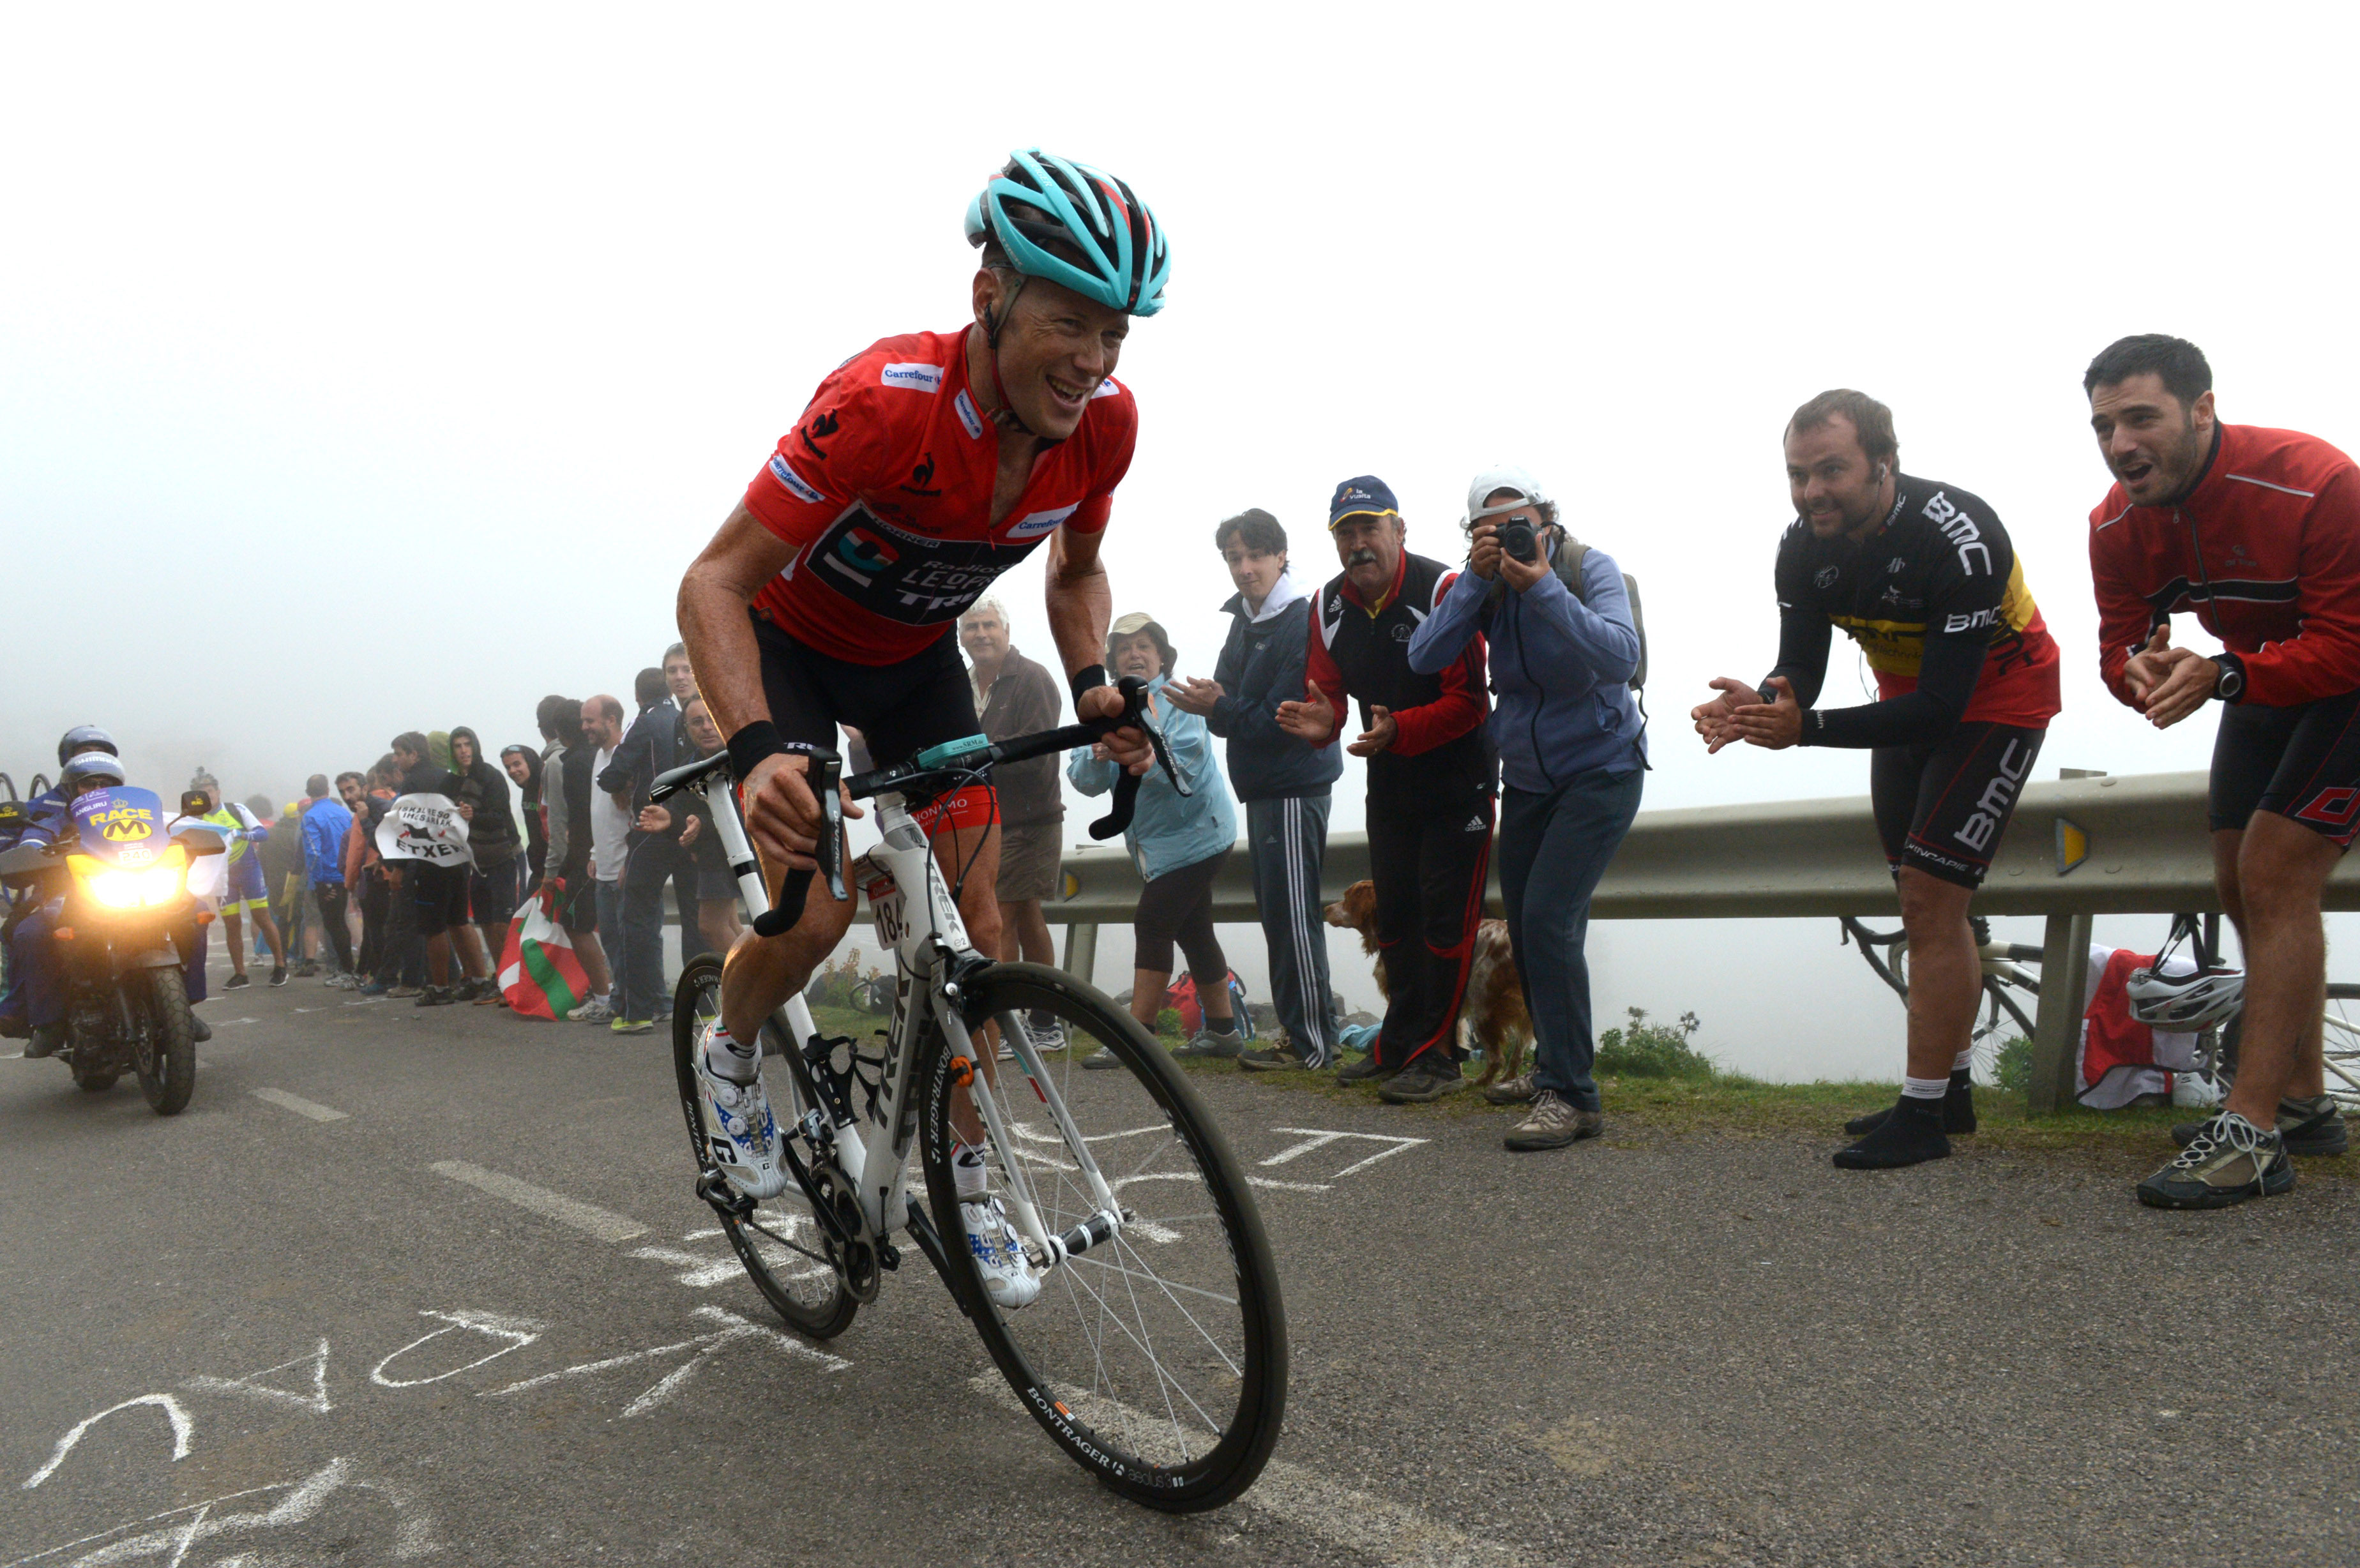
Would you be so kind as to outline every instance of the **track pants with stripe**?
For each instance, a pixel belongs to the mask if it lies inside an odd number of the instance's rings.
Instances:
[[[1398,1069],[1432,1049],[1457,1057],[1457,1024],[1485,892],[1494,811],[1493,798],[1486,792],[1445,800],[1429,797],[1396,800],[1371,794],[1367,806],[1367,832],[1376,903],[1377,937],[1389,995],[1388,1008],[1374,1049],[1379,1065]]]
[[[1245,801],[1255,896],[1266,941],[1273,1007],[1295,1051],[1315,1066],[1333,1061],[1337,1033],[1322,902],[1321,877],[1331,797],[1324,791],[1318,795]]]

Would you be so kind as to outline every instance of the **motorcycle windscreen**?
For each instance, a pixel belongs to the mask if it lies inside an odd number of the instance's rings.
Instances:
[[[104,864],[126,868],[141,868],[152,864],[170,842],[164,831],[166,817],[161,800],[153,791],[126,786],[98,789],[82,796],[72,803],[72,816],[83,852]]]

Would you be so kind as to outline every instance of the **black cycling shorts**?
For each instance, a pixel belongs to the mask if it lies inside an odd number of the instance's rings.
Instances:
[[[757,614],[753,618],[770,715],[785,741],[797,749],[837,750],[839,724],[862,732],[873,766],[897,764],[926,747],[982,734],[968,675],[954,637],[946,634],[906,661],[882,666],[858,665],[815,651]]]
[[[2211,770],[2209,820],[2213,830],[2244,830],[2256,810],[2283,815],[2347,850],[2360,828],[2360,691],[2292,706],[2231,705],[2223,709]]]
[[[1896,871],[1906,866],[1955,885],[1973,888],[1982,883],[2045,738],[2045,730],[1986,722],[1962,722],[1940,741],[1919,746],[1874,748],[1872,753],[1872,807],[1889,864]]]

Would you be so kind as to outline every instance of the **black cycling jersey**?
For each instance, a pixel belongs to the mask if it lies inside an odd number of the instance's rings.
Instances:
[[[1779,657],[1771,675],[1786,678],[1798,702],[1809,710],[1823,683],[1833,628],[1840,626],[1857,641],[1878,677],[1881,701],[1856,707],[1806,713],[1801,744],[1851,747],[1915,746],[1938,741],[1964,718],[2039,728],[2058,711],[2057,655],[2003,526],[1986,502],[1952,485],[1902,474],[1891,511],[1865,540],[1819,537],[1799,517],[1782,536],[1775,573],[1782,622]]]

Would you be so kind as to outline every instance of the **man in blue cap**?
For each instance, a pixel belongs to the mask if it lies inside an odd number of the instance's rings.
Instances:
[[[1456,1029],[1485,889],[1496,789],[1496,757],[1484,727],[1487,711],[1484,638],[1474,635],[1458,656],[1429,675],[1412,670],[1408,649],[1418,625],[1435,612],[1455,574],[1442,563],[1405,551],[1405,525],[1390,487],[1372,475],[1346,480],[1331,498],[1329,528],[1344,572],[1325,585],[1311,607],[1305,698],[1280,706],[1280,725],[1312,746],[1324,746],[1338,728],[1348,698],[1360,699],[1363,731],[1345,749],[1368,760],[1367,832],[1376,901],[1376,933],[1389,996],[1387,1013],[1369,1060],[1338,1074],[1346,1082],[1382,1080],[1381,1095],[1394,1103],[1431,1103],[1462,1087]]]

